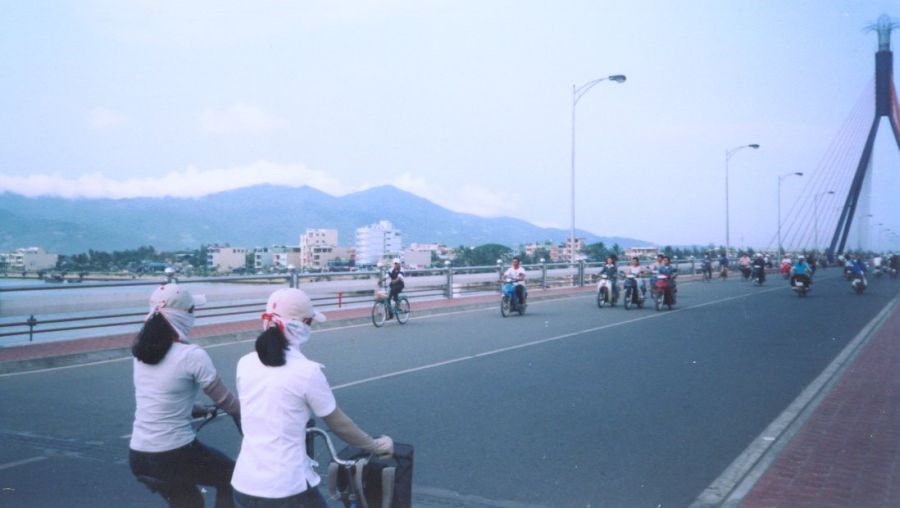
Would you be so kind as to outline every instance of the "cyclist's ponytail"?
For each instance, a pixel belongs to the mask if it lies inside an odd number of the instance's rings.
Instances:
[[[278,326],[272,326],[258,336],[255,344],[255,348],[260,360],[264,365],[272,367],[278,367],[286,364],[285,353],[289,346],[287,338]]]
[[[163,316],[160,312],[156,312],[145,322],[142,328],[136,337],[132,347],[132,353],[135,358],[144,363],[151,365],[156,365],[164,358],[171,347],[174,339],[177,335],[176,331]]]

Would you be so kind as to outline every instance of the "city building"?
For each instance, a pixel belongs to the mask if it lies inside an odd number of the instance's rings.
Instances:
[[[355,265],[356,259],[356,250],[352,247],[341,247],[330,245],[323,245],[321,246],[315,246],[310,248],[310,260],[304,260],[304,270],[325,271],[329,271],[345,269]]]
[[[223,273],[232,272],[236,270],[244,270],[246,267],[246,257],[248,253],[248,249],[240,247],[220,246],[212,246],[207,248],[207,268],[212,271],[217,271]]]
[[[338,231],[335,229],[308,229],[300,237],[301,261],[299,266],[303,269],[314,268],[321,268],[322,264],[315,262],[314,255],[318,254],[320,256],[326,252],[320,248],[325,247],[336,248],[338,244]],[[329,249],[328,253],[333,252]]]
[[[654,246],[647,246],[643,247],[630,247],[624,251],[624,255],[627,260],[633,257],[636,257],[644,259],[651,259],[656,257],[659,252],[659,248]]]
[[[28,272],[55,269],[59,256],[58,254],[47,253],[42,249],[38,247],[30,247],[28,248],[20,248],[8,253],[0,253],[0,266],[4,266],[4,269],[10,271],[30,271]]]
[[[450,259],[453,250],[443,244],[435,243],[422,244],[418,243],[411,243],[404,251],[402,258],[405,265],[412,267],[424,268],[433,265],[443,266],[444,261]]]
[[[542,251],[546,252],[545,262],[555,263],[559,261],[560,257],[560,246],[550,241],[544,241],[546,242],[528,244],[524,246],[524,251],[526,256],[533,258],[537,252]]]
[[[562,252],[562,257],[567,260],[572,261],[572,238],[566,238],[565,243],[561,246]],[[586,243],[584,238],[576,237],[575,239],[575,253],[574,260],[576,261],[585,257],[579,254],[583,249]]]
[[[274,266],[274,257],[272,247],[258,247],[254,249],[254,270],[258,272],[261,271],[265,271]]]
[[[383,220],[375,224],[356,229],[356,264],[362,266],[375,266],[381,259],[400,255],[402,248],[402,238],[401,231],[394,228],[389,221]]]
[[[273,267],[278,270],[286,270],[292,267],[299,269],[301,265],[301,248],[298,246],[280,246],[276,247],[272,247]]]

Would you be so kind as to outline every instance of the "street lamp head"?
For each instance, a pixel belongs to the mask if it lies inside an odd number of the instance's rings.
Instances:
[[[802,172],[795,172],[794,174],[797,176],[802,176],[805,174]]]
[[[833,191],[828,191],[827,190],[826,194],[832,195],[836,193]]]
[[[626,76],[624,75],[611,75],[607,78],[611,81],[617,82],[618,83],[622,83],[626,81]]]
[[[757,149],[761,146],[758,144],[750,144],[746,146],[755,149]]]

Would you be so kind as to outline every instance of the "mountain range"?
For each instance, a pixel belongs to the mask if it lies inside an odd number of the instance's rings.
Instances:
[[[122,250],[150,244],[158,250],[198,248],[202,244],[227,243],[233,246],[254,247],[276,245],[298,245],[300,234],[308,228],[338,229],[340,245],[353,245],[357,228],[388,219],[402,233],[403,243],[441,243],[450,246],[496,243],[512,246],[539,241],[564,242],[570,230],[540,227],[522,220],[507,217],[489,218],[448,210],[416,195],[391,186],[376,187],[339,197],[308,187],[257,185],[195,198],[72,199],[55,197],[29,197],[8,192],[0,194],[0,251],[9,251],[19,247],[38,246],[49,252],[72,254],[95,250]],[[577,229],[576,234],[591,243],[599,241],[624,247],[649,244],[641,240],[619,237],[603,237]]]

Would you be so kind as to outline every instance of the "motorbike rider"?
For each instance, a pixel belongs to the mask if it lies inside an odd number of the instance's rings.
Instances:
[[[631,264],[623,270],[626,275],[634,275],[641,293],[642,299],[646,294],[646,286],[645,281],[642,276],[646,270],[640,264],[640,259],[635,255],[631,260]]]
[[[810,266],[807,262],[805,256],[799,255],[796,264],[793,265],[791,269],[791,277],[790,282],[791,286],[796,285],[796,280],[801,280],[805,283],[807,287],[811,287],[812,281],[812,270]]]
[[[766,265],[764,255],[761,253],[757,253],[754,260],[752,262],[752,268],[758,275],[760,284],[764,283],[766,278],[766,271],[765,273]]]
[[[511,303],[513,308],[517,308],[520,302],[525,302],[525,290],[526,272],[520,265],[520,261],[518,255],[512,258],[512,265],[504,273],[503,278],[512,280],[515,284],[515,289]]]
[[[129,466],[134,475],[154,478],[165,483],[158,491],[172,507],[203,507],[204,503],[198,484],[216,487],[216,508],[234,507],[230,480],[236,463],[223,453],[200,442],[191,424],[192,417],[205,415],[209,410],[193,402],[200,389],[239,423],[242,409],[237,398],[222,382],[207,352],[201,346],[190,344],[187,340],[194,322],[194,308],[207,302],[204,296],[192,294],[174,282],[158,287],[150,297],[150,311],[132,347],[136,408],[129,448]]]
[[[401,262],[399,258],[393,258],[392,268],[385,276],[385,281],[389,281],[389,294],[388,298],[393,301],[395,305],[399,305],[399,295],[404,288],[405,284],[401,266]]]
[[[719,269],[721,278],[727,277],[729,264],[729,260],[726,253],[723,252],[720,256],[718,262],[719,260]]]
[[[237,389],[242,398],[243,438],[231,482],[237,504],[243,507],[303,507],[326,508],[327,504],[318,488],[321,479],[314,468],[316,464],[307,454],[305,428],[309,420],[317,416],[322,418],[332,432],[349,444],[377,455],[392,455],[394,446],[389,436],[374,438],[364,432],[340,409],[320,364],[306,358],[300,349],[309,339],[313,322],[325,322],[325,316],[315,310],[309,297],[299,288],[282,288],[270,295],[262,318],[264,331],[256,338],[255,351],[240,358],[237,367]]]
[[[892,272],[892,275],[897,273],[900,269],[900,255],[896,254],[889,254],[889,267]]]
[[[749,278],[751,273],[751,266],[752,262],[750,256],[745,252],[740,255],[739,261],[739,268],[745,280]]]
[[[850,275],[851,279],[858,278],[862,280],[864,286],[867,286],[867,281],[866,276],[867,268],[860,255],[856,255],[852,260],[849,260]]]
[[[674,303],[675,294],[677,291],[675,280],[677,273],[677,269],[671,265],[669,256],[664,255],[662,259],[662,263],[657,270],[658,275],[666,275],[669,282],[669,289]]]
[[[712,277],[712,259],[710,253],[706,252],[701,262],[701,269],[703,274],[710,278]]]
[[[605,275],[608,277],[609,285],[611,289],[611,293],[610,297],[612,302],[617,301],[618,295],[618,288],[617,283],[618,271],[614,256],[610,256],[606,258],[606,263],[600,270],[600,276]]]

